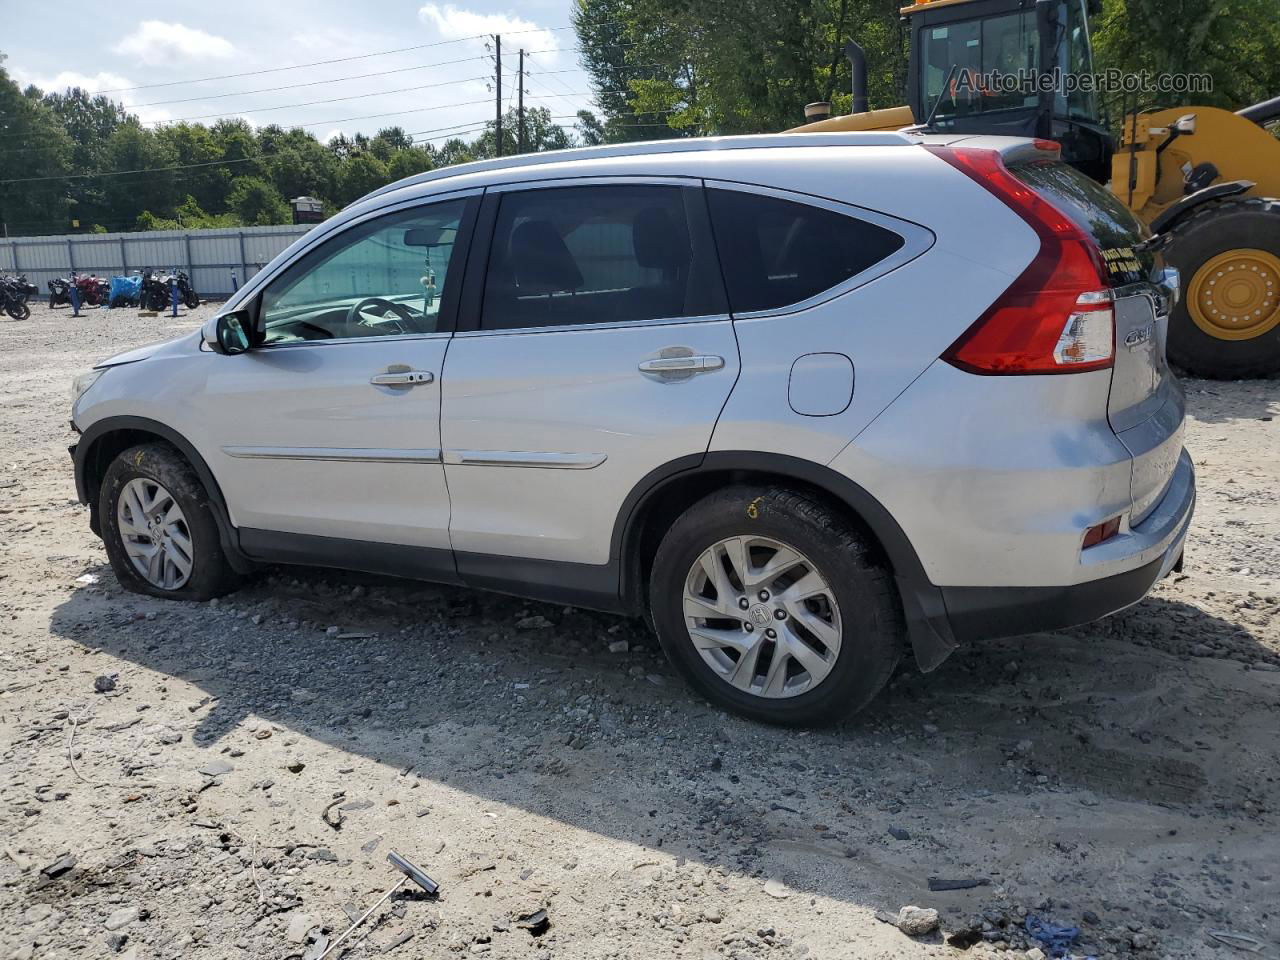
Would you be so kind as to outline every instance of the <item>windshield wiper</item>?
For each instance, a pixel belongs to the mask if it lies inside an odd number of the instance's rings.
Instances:
[[[952,79],[959,68],[959,64],[957,63],[952,66],[945,79],[937,99],[930,112],[926,120],[921,126],[924,129],[932,129],[932,124],[943,101],[946,92],[949,88]]]

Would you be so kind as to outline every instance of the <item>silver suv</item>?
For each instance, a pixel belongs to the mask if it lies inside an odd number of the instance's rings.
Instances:
[[[767,136],[626,145],[481,162],[412,177],[371,194],[303,237],[254,277],[201,332],[112,358],[76,381],[75,483],[122,585],[150,595],[198,601],[227,591],[260,563],[299,563],[396,574],[649,617],[674,665],[709,699],[753,717],[790,724],[832,721],[868,704],[908,647],[926,671],[966,641],[1086,622],[1136,602],[1179,561],[1195,498],[1192,464],[1183,449],[1184,399],[1163,358],[1167,316],[1177,285],[1134,218],[1103,189],[1063,164],[1050,141],[873,133]]]

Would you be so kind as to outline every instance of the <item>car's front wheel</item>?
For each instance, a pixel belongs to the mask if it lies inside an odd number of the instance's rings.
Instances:
[[[650,585],[650,607],[659,638],[670,659],[693,686],[714,702],[756,719],[783,724],[821,724],[840,720],[867,705],[886,683],[903,650],[904,634],[899,600],[889,572],[873,560],[861,536],[834,508],[817,498],[788,489],[736,486],[711,495],[689,508],[672,526],[656,553]]]
[[[233,590],[238,581],[221,548],[216,521],[206,494],[195,471],[177,451],[163,442],[137,445],[119,454],[108,468],[102,482],[99,506],[103,539],[110,562],[120,584],[131,591],[172,599],[206,600]]]

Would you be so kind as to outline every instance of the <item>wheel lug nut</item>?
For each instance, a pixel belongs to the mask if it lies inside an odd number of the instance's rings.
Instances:
[[[774,617],[778,620],[784,620],[787,616],[787,612],[783,609],[780,608],[774,611]]]
[[[770,639],[776,639],[777,635],[776,631],[769,627],[766,631],[766,637]]]
[[[760,602],[766,602],[769,598],[769,594],[767,590],[761,590],[758,595]]]
[[[754,626],[749,622],[743,624],[744,631],[751,634],[754,630]]]
[[[750,604],[749,600],[745,597],[741,597],[738,603],[740,609],[745,610],[749,608]]]

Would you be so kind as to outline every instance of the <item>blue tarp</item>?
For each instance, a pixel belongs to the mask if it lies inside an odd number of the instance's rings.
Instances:
[[[131,305],[137,303],[140,295],[142,280],[141,276],[113,276],[110,280],[109,302],[110,306]]]

